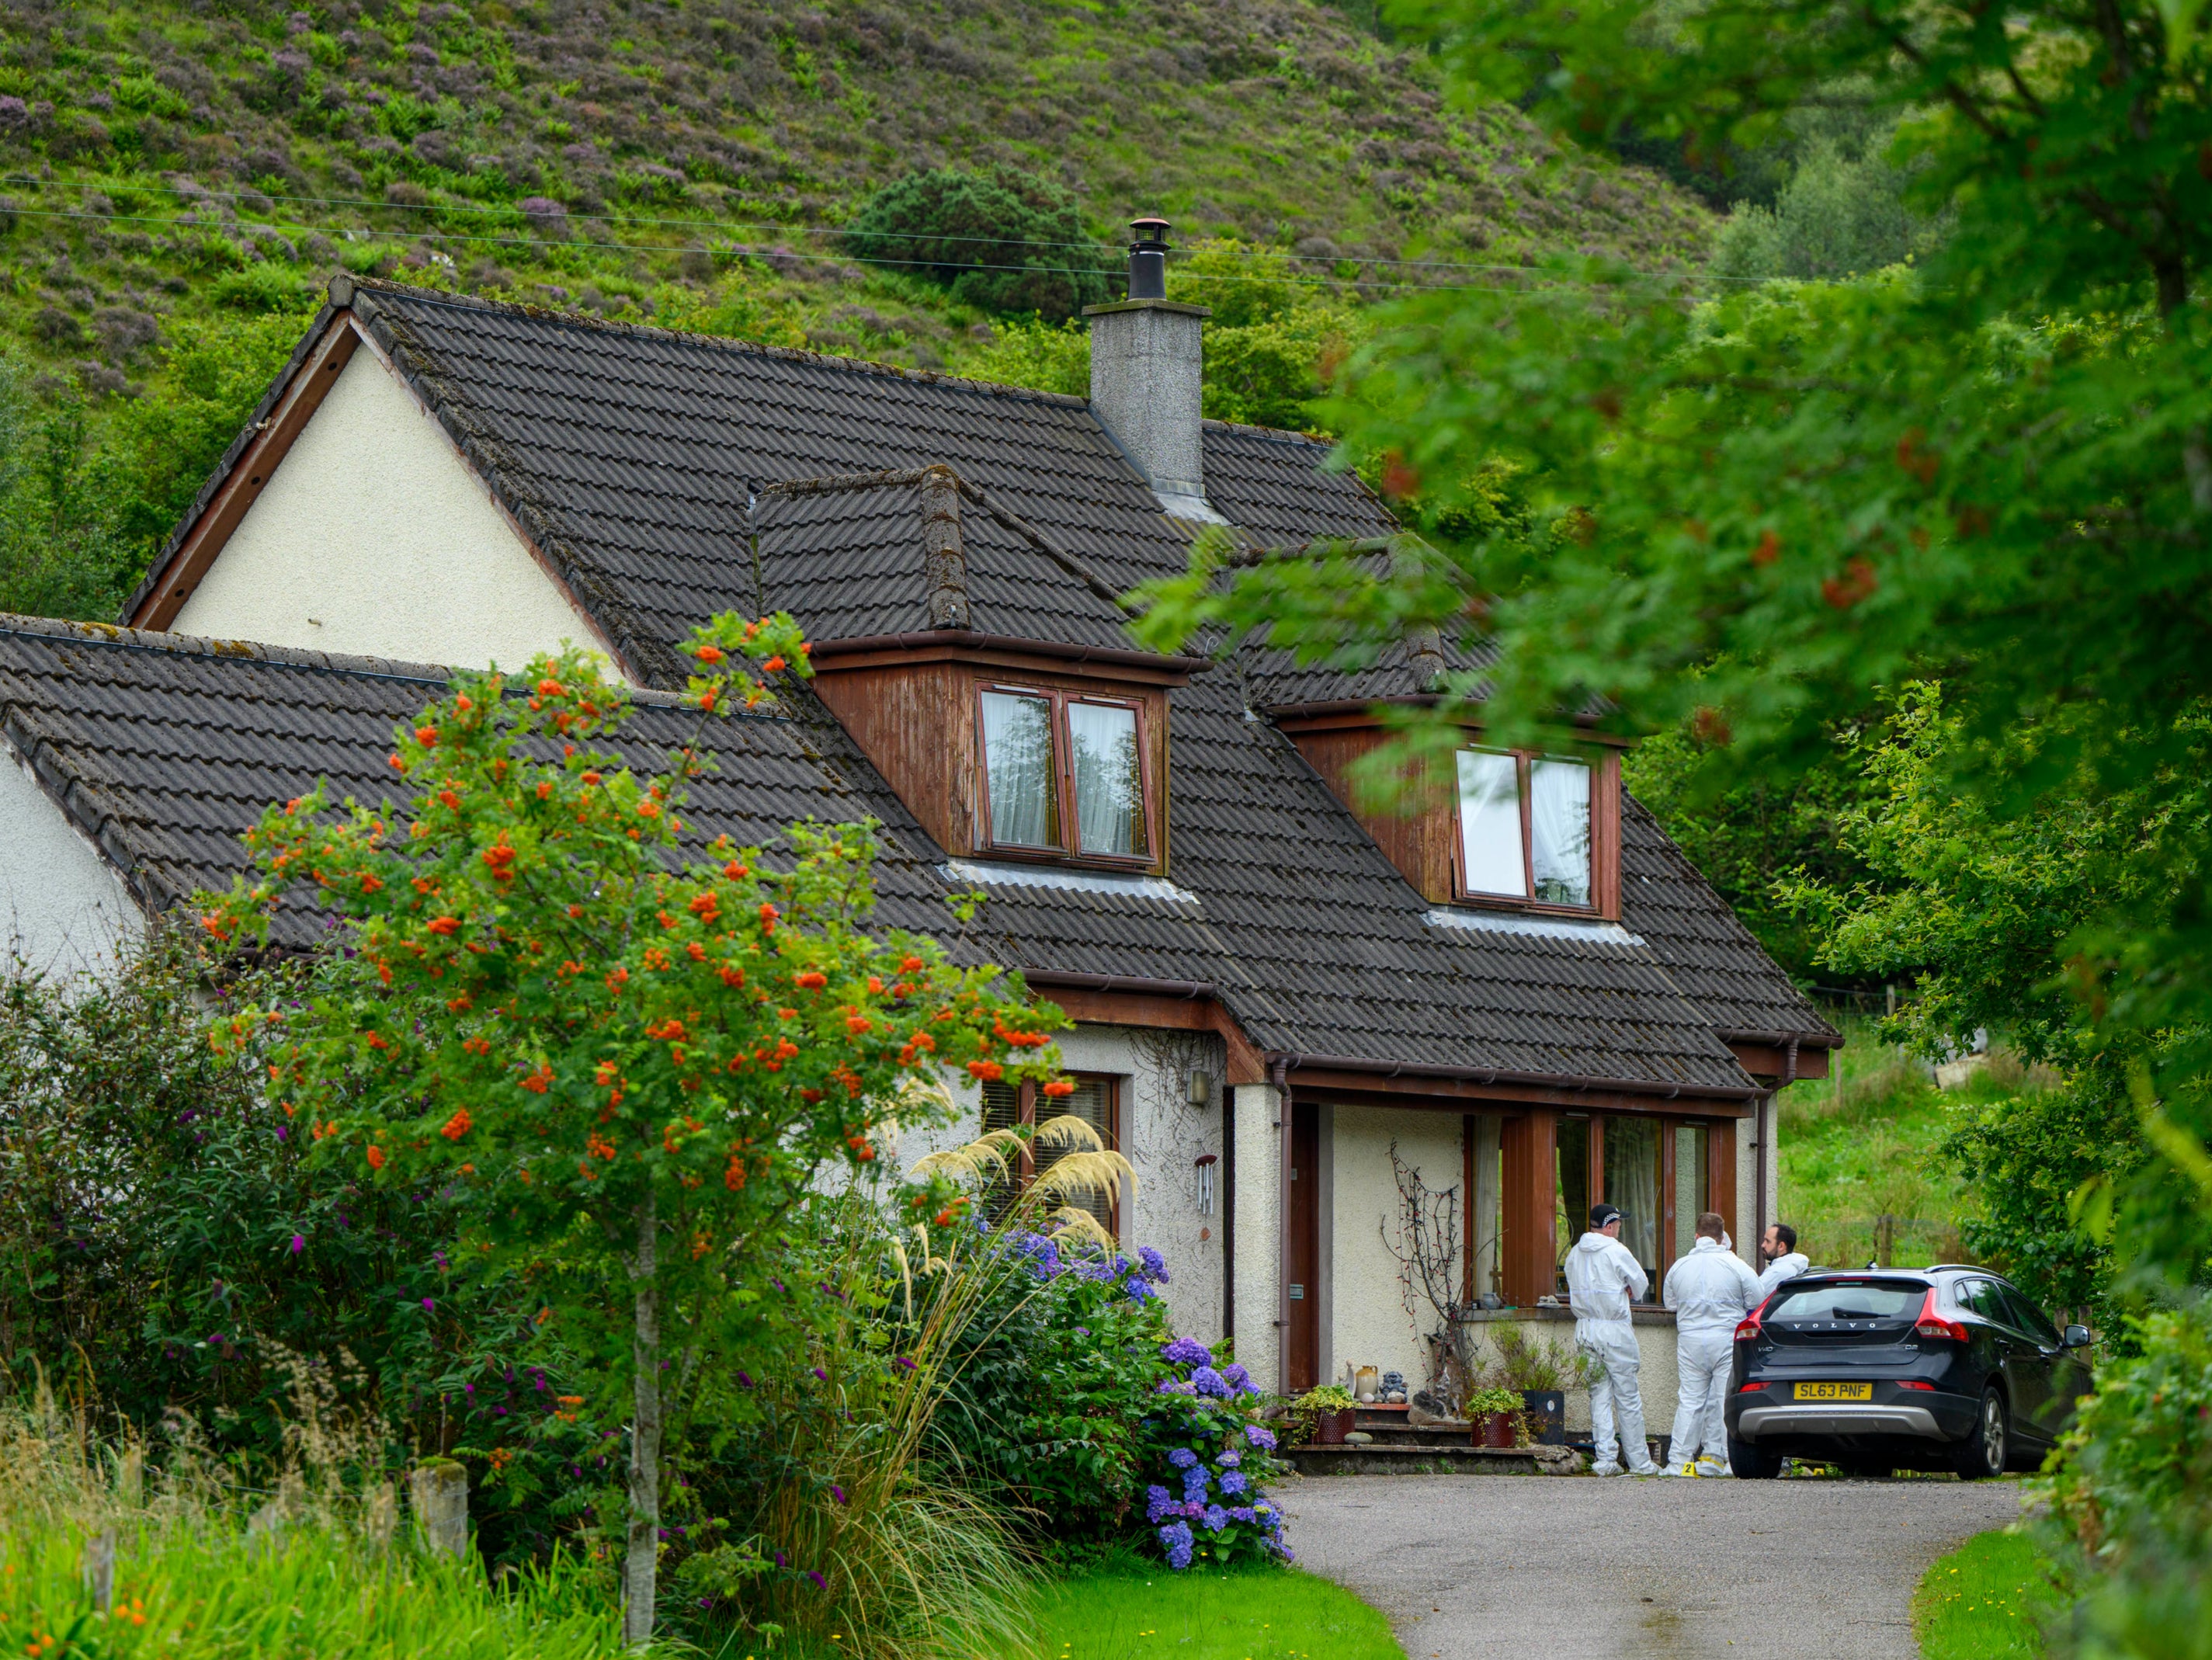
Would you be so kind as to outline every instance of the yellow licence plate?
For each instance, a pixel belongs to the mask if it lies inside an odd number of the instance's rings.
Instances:
[[[1794,1398],[1802,1401],[1867,1402],[1871,1400],[1871,1384],[1861,1383],[1816,1382],[1799,1382],[1794,1385]]]

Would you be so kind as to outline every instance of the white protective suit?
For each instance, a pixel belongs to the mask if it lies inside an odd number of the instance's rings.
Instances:
[[[1762,1300],[1759,1280],[1749,1267],[1717,1240],[1699,1236],[1690,1251],[1670,1266],[1663,1284],[1663,1304],[1676,1312],[1678,1350],[1678,1408],[1674,1422],[1668,1458],[1669,1468],[1692,1462],[1702,1455],[1722,1465],[1727,1462],[1723,1405],[1732,1371],[1734,1328]]]
[[[1771,1262],[1759,1274],[1758,1283],[1760,1302],[1785,1281],[1806,1272],[1809,1266],[1809,1259],[1806,1255],[1794,1251]]]
[[[1586,1231],[1566,1255],[1565,1270],[1578,1349],[1593,1365],[1595,1373],[1590,1386],[1592,1422],[1598,1466],[1623,1464],[1639,1475],[1657,1473],[1649,1454],[1638,1382],[1639,1356],[1631,1318],[1631,1301],[1648,1290],[1648,1277],[1632,1253],[1617,1240],[1597,1231]]]

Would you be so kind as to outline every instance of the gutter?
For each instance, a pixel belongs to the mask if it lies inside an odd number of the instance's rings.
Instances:
[[[1525,1073],[1502,1069],[1385,1061],[1365,1058],[1315,1054],[1283,1054],[1275,1059],[1288,1068],[1316,1067],[1366,1072],[1387,1077],[1431,1077],[1480,1083],[1561,1088],[1577,1091],[1604,1090],[1651,1095],[1662,1099],[1675,1099],[1686,1095],[1707,1098],[1753,1101],[1764,1093],[1755,1085],[1663,1084],[1650,1080],[1628,1079],[1578,1074]],[[1796,1042],[1790,1043],[1790,1067],[1794,1076]]]
[[[1022,970],[1025,982],[1034,987],[1057,987],[1099,992],[1127,992],[1188,1000],[1220,999],[1219,988],[1214,982],[1155,979],[1135,976]]]
[[[904,650],[946,646],[1012,652],[1080,664],[1095,663],[1109,666],[1195,675],[1214,667],[1212,659],[1166,655],[1109,648],[1067,645],[961,629],[940,629],[812,642],[811,660],[817,668],[838,657],[872,651]]]
[[[1290,1061],[1279,1056],[1270,1064],[1269,1075],[1275,1090],[1279,1146],[1278,1184],[1278,1262],[1277,1270],[1278,1313],[1274,1322],[1278,1351],[1278,1394],[1286,1397],[1291,1394],[1289,1351],[1291,1321],[1288,1272],[1290,1266],[1293,1140],[1292,1132],[1292,1097],[1287,1077]]]
[[[1737,1042],[1794,1048],[1801,1043],[1805,1047],[1832,1049],[1843,1047],[1845,1042],[1839,1033],[1821,1034],[1807,1031],[1771,1031],[1726,1028],[1714,1028],[1715,1033],[1723,1042]]]

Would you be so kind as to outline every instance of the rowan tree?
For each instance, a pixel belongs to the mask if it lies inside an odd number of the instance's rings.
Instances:
[[[588,1342],[627,1329],[632,1422],[624,1578],[626,1640],[651,1635],[656,1581],[664,1366],[696,1357],[714,1316],[794,1201],[832,1168],[873,1164],[889,1114],[927,1098],[909,1085],[948,1068],[980,1079],[1030,1078],[1062,1094],[1044,1011],[994,969],[954,967],[928,939],[872,927],[873,836],[869,825],[794,825],[775,849],[707,840],[684,821],[687,783],[709,765],[706,728],[717,716],[773,700],[744,659],[771,678],[810,672],[796,624],[781,614],[751,624],[720,617],[691,638],[697,730],[657,774],[640,776],[610,745],[630,712],[629,698],[580,651],[535,660],[521,677],[459,673],[450,695],[399,731],[389,763],[410,800],[331,809],[322,788],[267,811],[246,836],[252,873],[202,905],[204,930],[223,952],[264,942],[276,906],[303,888],[336,916],[336,931],[305,1006],[244,1008],[210,1028],[219,1051],[252,1043],[270,1055],[269,1085],[325,1158],[352,1162],[379,1183],[459,1183],[475,1198],[472,1249],[520,1256],[546,1288],[546,1310]],[[950,1195],[908,1188],[902,1200],[939,1228],[958,1220]],[[678,1362],[664,1362],[663,1325],[672,1320],[684,1335]]]

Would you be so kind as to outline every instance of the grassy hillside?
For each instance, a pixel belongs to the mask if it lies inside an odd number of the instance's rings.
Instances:
[[[757,0],[341,0],[298,11],[262,0],[114,4],[0,1],[0,605],[102,615],[131,585],[335,270],[1042,385],[1082,385],[1082,342],[957,305],[917,274],[855,262],[835,233],[872,191],[921,167],[1005,167],[1068,192],[1093,233],[1115,241],[1133,211],[1164,211],[1182,241],[1224,240],[1212,267],[1177,273],[1190,297],[1236,299],[1257,254],[1273,297],[1243,295],[1275,360],[1216,411],[1284,420],[1301,409],[1295,380],[1354,309],[1409,281],[1468,281],[1563,248],[1613,251],[1653,267],[1701,260],[1711,228],[1705,212],[1656,176],[1586,161],[1553,167],[1551,144],[1514,110],[1447,111],[1425,64],[1308,0],[828,0],[811,9]]]
[[[2000,1049],[1984,1068],[1955,1090],[1939,1090],[1923,1064],[1903,1050],[1880,1043],[1871,1021],[1848,1018],[1839,1077],[1794,1085],[1780,1094],[1780,1218],[1799,1230],[1801,1248],[1816,1265],[1857,1267],[1876,1256],[1879,1218],[1895,1217],[1893,1263],[1911,1266],[1967,1260],[1960,1239],[1960,1222],[1972,1212],[1976,1196],[1939,1152],[1944,1140],[1965,1115],[2051,1085],[2047,1074],[2025,1069]]]
[[[869,281],[823,235],[872,189],[920,166],[1007,164],[1065,185],[1101,232],[1142,209],[1168,213],[1183,236],[1230,236],[1317,257],[1313,273],[1365,279],[1370,292],[1420,271],[1358,260],[1449,259],[1514,264],[1560,246],[1615,250],[1653,264],[1697,257],[1707,234],[1703,214],[1655,177],[1580,166],[1560,176],[1539,168],[1550,147],[1515,111],[1446,112],[1422,64],[1304,0],[951,0],[892,7],[836,0],[814,9],[740,0],[700,4],[338,0],[308,11],[266,3],[92,5],[6,0],[0,18],[0,163],[9,202],[0,325],[37,359],[104,393],[125,392],[156,370],[165,319],[210,306],[276,309],[337,265],[638,317],[662,315],[933,365],[961,356],[962,323]]]

